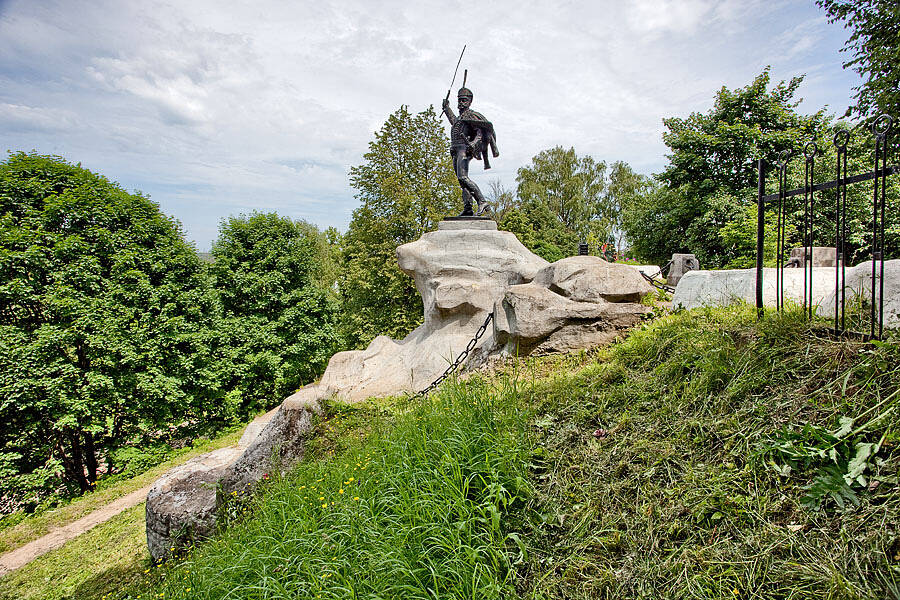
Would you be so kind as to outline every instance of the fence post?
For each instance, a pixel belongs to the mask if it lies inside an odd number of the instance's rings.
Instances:
[[[764,228],[765,208],[763,199],[765,195],[764,161],[761,157],[758,161],[758,185],[757,216],[757,244],[756,267],[756,298],[757,318],[761,319],[763,315],[763,266],[764,244]]]

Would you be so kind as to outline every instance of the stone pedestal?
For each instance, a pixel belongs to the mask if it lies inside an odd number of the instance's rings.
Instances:
[[[488,231],[497,231],[497,223],[489,217],[476,217],[448,217],[438,223],[438,231],[462,230],[466,229]]]

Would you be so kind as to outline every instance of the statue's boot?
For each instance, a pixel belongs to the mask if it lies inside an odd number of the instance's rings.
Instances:
[[[463,212],[458,216],[473,216],[476,214],[473,210],[472,200],[472,196],[469,191],[464,189],[463,192],[463,199],[464,205]]]
[[[473,188],[472,193],[477,203],[477,213],[474,213],[478,216],[481,216],[489,207],[489,203],[485,199],[479,188],[473,184]]]
[[[490,209],[490,203],[484,201],[480,203],[479,204],[476,213],[475,212],[476,216],[481,216],[487,211]]]

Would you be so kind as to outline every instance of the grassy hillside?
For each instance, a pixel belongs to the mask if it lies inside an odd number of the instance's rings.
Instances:
[[[28,564],[0,578],[0,600],[54,600],[66,598],[88,599],[101,598],[131,582],[139,581],[149,565],[149,556],[146,545],[144,514],[146,505],[142,502],[70,541],[63,546],[39,557]],[[184,447],[164,462],[134,477],[105,484],[102,488],[59,507],[26,517],[13,525],[0,529],[0,553],[14,550],[58,528],[66,526],[116,500],[152,483],[168,470],[198,455],[237,443],[242,432],[241,428],[234,428],[215,438],[195,440],[191,447]]]
[[[895,340],[876,344],[834,340],[811,329],[797,315],[771,316],[758,325],[750,308],[675,314],[656,320],[608,350],[514,363],[504,372],[452,383],[423,401],[394,399],[352,406],[330,405],[309,460],[284,479],[271,480],[257,498],[232,500],[228,528],[212,541],[154,571],[119,597],[212,598],[886,598],[900,598],[900,495],[897,490],[900,348]]]

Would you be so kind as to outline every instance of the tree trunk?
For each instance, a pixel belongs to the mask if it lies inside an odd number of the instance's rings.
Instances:
[[[62,443],[59,444],[66,474],[69,479],[77,483],[82,492],[87,491],[90,487],[85,474],[83,454],[79,438],[77,434],[69,429],[66,429],[65,434],[68,439],[70,447],[70,453],[66,453]]]
[[[87,467],[89,483],[93,485],[97,480],[98,468],[98,464],[93,436],[90,432],[84,432],[84,459]]]

